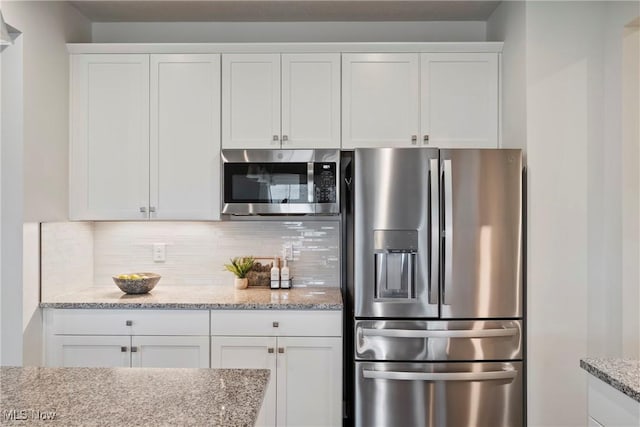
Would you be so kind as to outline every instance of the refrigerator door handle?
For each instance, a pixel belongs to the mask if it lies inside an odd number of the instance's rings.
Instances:
[[[447,297],[451,291],[452,279],[452,260],[453,250],[452,246],[453,232],[453,218],[452,175],[452,168],[451,159],[443,160],[443,184],[444,214],[444,230],[443,234],[444,246],[444,261],[442,301],[443,305],[448,305]]]
[[[427,381],[479,381],[502,380],[512,380],[517,376],[517,372],[512,369],[505,369],[497,371],[481,372],[456,372],[434,373],[413,372],[393,371],[383,371],[369,370],[363,369],[363,378],[394,380]]]
[[[439,205],[439,180],[438,165],[439,161],[436,157],[435,159],[430,159],[430,200],[431,208],[430,212],[431,228],[430,269],[428,283],[428,304],[438,304],[438,292],[439,288],[438,284],[439,272],[439,252],[440,230],[439,214],[440,210]]]
[[[401,338],[482,338],[503,337],[514,336],[518,334],[518,328],[512,328],[481,329],[471,330],[417,330],[395,329],[385,329],[363,328],[361,330],[363,336],[375,336]]]

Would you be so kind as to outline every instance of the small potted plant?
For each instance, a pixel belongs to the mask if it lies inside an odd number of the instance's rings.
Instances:
[[[236,277],[234,281],[234,285],[236,289],[244,289],[248,287],[248,282],[247,273],[251,270],[254,265],[255,261],[252,256],[246,257],[237,257],[230,259],[231,264],[224,264],[225,269],[233,273]]]

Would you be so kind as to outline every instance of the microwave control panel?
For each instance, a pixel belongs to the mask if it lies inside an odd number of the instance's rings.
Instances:
[[[315,199],[315,203],[336,203],[336,191],[337,185],[336,170],[337,164],[334,162],[320,162],[318,163],[314,163],[314,177]]]

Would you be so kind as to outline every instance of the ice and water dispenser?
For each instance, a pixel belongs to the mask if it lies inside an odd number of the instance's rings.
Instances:
[[[418,230],[374,230],[375,281],[375,298],[400,300],[405,299],[415,299],[416,289],[416,273],[418,257]]]

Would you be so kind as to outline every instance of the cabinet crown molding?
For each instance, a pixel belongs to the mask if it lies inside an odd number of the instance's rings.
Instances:
[[[401,43],[70,43],[66,45],[70,54],[106,53],[149,54],[167,53],[178,54],[210,53],[345,53],[388,52],[392,53],[402,52],[425,53],[450,52],[457,53],[470,52],[498,53],[502,52],[503,42],[416,42],[406,43]]]

